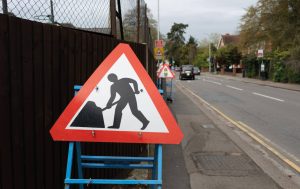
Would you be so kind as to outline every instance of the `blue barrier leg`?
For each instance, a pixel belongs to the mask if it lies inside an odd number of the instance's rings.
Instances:
[[[157,144],[155,144],[154,157],[153,165],[154,165],[152,169],[152,180],[156,180],[157,178]],[[155,189],[155,185],[151,185],[151,189]]]
[[[162,144],[158,144],[160,145],[157,145],[157,180],[162,181]],[[160,184],[156,187],[159,189],[161,189],[162,185]]]
[[[77,163],[78,173],[78,177],[79,179],[83,179],[82,163],[81,162],[81,146],[80,142],[76,142],[76,149]],[[80,184],[80,189],[83,189],[83,184]]]
[[[74,142],[70,142],[69,144],[68,155],[67,164],[66,175],[66,179],[70,179],[71,178],[72,166],[73,155],[74,147]],[[70,189],[70,185],[69,184],[65,184],[65,189]]]
[[[154,165],[154,166],[152,170],[152,180],[157,180],[161,182],[162,184],[162,146],[161,144],[157,144],[155,145],[154,162],[153,161]],[[160,184],[156,186],[154,185],[152,185],[151,188],[152,189],[156,188],[161,189],[162,185]]]

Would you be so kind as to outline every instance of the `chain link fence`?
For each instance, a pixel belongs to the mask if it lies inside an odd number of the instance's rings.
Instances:
[[[110,5],[111,1],[109,0],[1,0],[0,9],[0,13],[9,14],[10,16],[14,16],[38,22],[54,24],[91,31],[101,33],[112,34],[110,13],[111,9]],[[116,20],[117,33],[116,36],[122,40],[121,31],[123,28],[123,39],[127,41],[132,41],[140,43],[147,43],[150,49],[153,47],[152,36],[156,26],[156,22],[152,19],[148,19],[148,15],[150,12],[144,0],[115,0],[116,7],[115,8],[116,12],[121,12],[122,21],[119,16]],[[120,11],[118,7],[120,4]]]
[[[124,39],[129,41],[133,41],[137,42],[142,43],[152,44],[151,30],[148,17],[148,12],[149,10],[144,0],[123,0],[125,1],[121,1],[122,19],[124,35]],[[153,30],[156,25],[156,23],[153,24],[155,25],[151,25]]]
[[[30,20],[46,23],[58,24],[64,26],[78,28],[91,31],[110,34],[110,0],[2,0],[1,7],[1,13],[5,13],[14,16]]]

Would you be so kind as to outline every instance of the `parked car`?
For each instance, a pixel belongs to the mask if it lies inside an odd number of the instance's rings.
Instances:
[[[194,80],[195,78],[195,76],[193,70],[193,65],[183,65],[182,64],[180,73],[179,78],[180,80],[185,79],[190,79]]]
[[[200,75],[201,71],[200,71],[199,67],[193,67],[193,71],[194,75]]]
[[[181,68],[176,66],[175,69],[176,72],[180,72],[181,70]]]

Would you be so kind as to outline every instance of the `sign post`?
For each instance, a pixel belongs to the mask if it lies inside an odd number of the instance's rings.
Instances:
[[[83,86],[74,86],[76,94],[50,130],[52,137],[55,141],[70,141],[69,148],[65,184],[66,189],[67,189],[73,184],[77,184],[82,187],[85,184],[139,184],[156,185],[161,189],[162,181],[162,144],[178,144],[182,140],[183,135],[177,124],[175,119],[157,89],[155,85],[128,44],[119,44],[111,53],[100,65]],[[82,155],[81,152],[80,142],[106,142],[129,143],[150,143],[155,144],[156,152],[153,157],[131,157]],[[151,180],[141,180],[85,179],[83,178],[83,168],[121,168],[132,169],[137,168],[148,169],[152,169],[154,173]],[[71,178],[71,175],[74,150],[76,151],[77,164],[78,170],[78,179]],[[139,164],[142,162],[148,162],[148,164]]]
[[[262,78],[260,79],[265,79],[265,74],[266,76],[265,69],[265,65],[262,58],[264,57],[264,51],[263,49],[259,49],[257,53],[257,58],[261,58],[262,60],[261,65],[260,63],[259,76]]]

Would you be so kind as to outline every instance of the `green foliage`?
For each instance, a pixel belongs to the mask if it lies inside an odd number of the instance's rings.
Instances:
[[[237,46],[232,45],[228,45],[228,46],[223,47],[217,50],[216,55],[216,59],[219,64],[220,65],[225,66],[229,66],[233,64],[239,64],[241,58],[241,54],[238,49]]]
[[[199,48],[198,52],[193,62],[194,65],[196,65],[201,68],[205,68],[209,67],[209,62],[208,64],[207,58],[209,57],[208,48]]]
[[[273,47],[281,49],[287,49],[295,45],[295,40],[293,39],[299,38],[300,20],[300,1],[296,0],[258,0],[256,6],[252,6],[247,9],[247,13],[242,17],[241,22],[240,29],[241,43],[242,47],[248,48],[255,45],[264,46],[268,43],[272,44]]]
[[[240,33],[240,44],[243,49],[248,52],[252,50],[252,52],[256,52],[258,48],[263,48],[270,53],[265,54],[265,59],[270,62],[270,66],[268,70],[272,80],[279,82],[287,82],[300,83],[300,8],[300,0],[258,0],[257,4],[248,8],[246,14],[241,18]],[[249,75],[253,76],[254,71]]]
[[[195,38],[191,36],[190,37],[186,45],[185,45],[187,49],[188,52],[187,53],[188,64],[192,64],[194,61],[196,57],[197,53],[197,42]]]
[[[185,40],[184,36],[185,30],[188,26],[187,24],[178,23],[174,23],[169,33],[167,33],[167,40],[165,48],[166,48],[166,55],[174,60],[177,64],[181,65],[187,62],[188,62],[188,50],[185,46]]]
[[[258,67],[259,67],[257,59],[255,55],[247,55],[242,58],[242,62],[244,66],[244,67],[246,70],[246,76],[250,78],[253,78],[257,76],[258,71]]]

